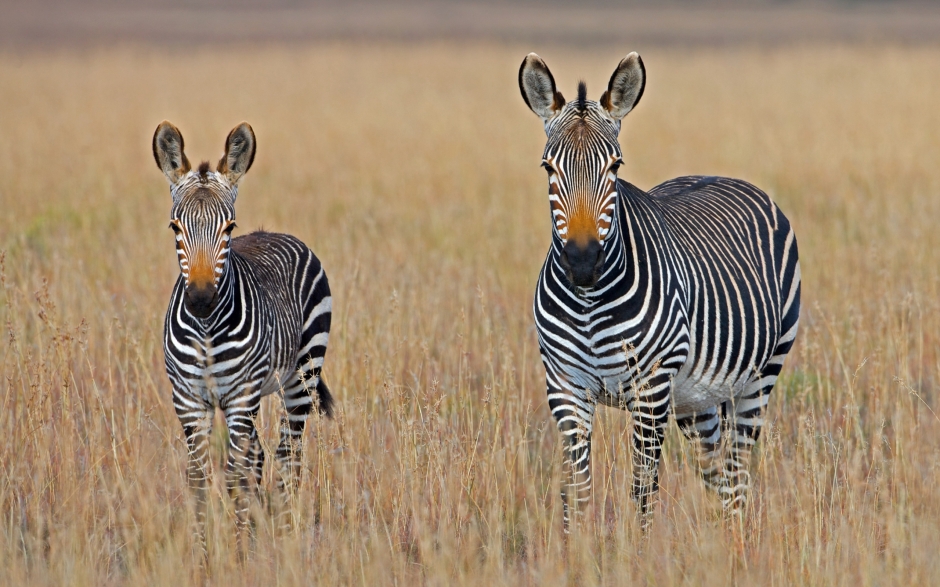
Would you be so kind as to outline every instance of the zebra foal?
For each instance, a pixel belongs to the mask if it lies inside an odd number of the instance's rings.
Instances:
[[[658,469],[664,432],[671,411],[685,436],[698,441],[698,467],[706,484],[718,492],[726,512],[739,515],[747,500],[750,450],[760,435],[767,400],[798,331],[801,280],[796,240],[788,220],[765,193],[745,181],[718,177],[679,177],[645,192],[617,177],[623,159],[618,139],[622,119],[637,105],[645,89],[646,71],[639,55],[631,52],[619,63],[599,101],[587,100],[585,84],[579,84],[577,100],[566,103],[544,61],[533,52],[524,59],[519,72],[519,86],[525,103],[543,120],[547,139],[541,164],[547,171],[553,236],[534,295],[534,312],[547,385],[548,401],[565,446],[566,477],[562,491],[565,530],[569,528],[571,513],[588,500],[591,489],[590,459],[593,416],[598,404],[630,410],[633,418],[633,498],[637,501],[642,527],[647,528],[658,488]]]
[[[331,417],[334,401],[320,374],[327,346],[331,319],[331,297],[327,278],[316,255],[299,240],[289,235],[259,231],[232,239],[238,182],[252,165],[256,148],[255,134],[247,122],[236,126],[227,137],[224,155],[213,172],[206,161],[193,171],[185,154],[183,137],[175,126],[165,120],[156,128],[152,146],[156,163],[169,180],[172,199],[170,228],[174,231],[180,274],[173,289],[165,320],[164,345],[166,370],[173,387],[173,403],[186,439],[189,455],[187,477],[196,498],[196,520],[200,544],[204,549],[209,461],[209,438],[216,407],[223,411],[229,435],[225,483],[233,500],[239,543],[248,519],[249,495],[258,493],[264,457],[255,426],[262,396],[280,392],[287,412],[280,424],[280,440],[275,455],[279,468],[277,485],[283,496],[295,488],[300,473],[302,438],[307,418],[315,408]],[[289,525],[289,508],[283,508],[281,525]]]

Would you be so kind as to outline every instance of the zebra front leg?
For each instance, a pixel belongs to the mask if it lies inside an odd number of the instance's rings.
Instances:
[[[232,500],[235,518],[237,547],[240,558],[244,558],[246,550],[245,538],[251,530],[249,526],[251,498],[259,493],[264,456],[255,424],[260,404],[260,395],[256,392],[235,395],[235,399],[228,401],[222,406],[229,434],[229,447],[226,465],[226,486]]]
[[[721,459],[721,421],[719,417],[717,407],[713,407],[698,413],[676,414],[676,421],[683,434],[695,445],[697,469],[707,488],[719,494],[722,484],[723,469]]]
[[[658,473],[661,451],[670,409],[670,376],[654,374],[644,385],[637,389],[635,397],[630,407],[633,417],[633,477],[632,496],[637,505],[641,528],[644,532],[649,528],[659,488]]]
[[[204,563],[207,559],[206,528],[208,511],[207,492],[209,465],[209,437],[211,433],[214,407],[186,391],[174,389],[174,407],[183,429],[188,451],[187,476],[188,484],[195,498],[195,542]]]
[[[564,469],[561,494],[563,509],[563,522],[565,534],[569,533],[574,518],[580,517],[583,507],[589,501],[592,488],[590,466],[591,436],[595,406],[593,402],[584,401],[563,392],[549,393],[549,403],[563,441],[564,459]]]

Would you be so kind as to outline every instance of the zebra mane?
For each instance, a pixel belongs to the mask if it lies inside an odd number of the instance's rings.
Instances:
[[[577,90],[577,108],[580,113],[584,113],[587,107],[586,102],[586,95],[587,93],[586,84],[583,80],[579,82]]]
[[[207,180],[207,175],[210,169],[210,163],[207,161],[203,161],[198,168],[198,172],[203,183]]]

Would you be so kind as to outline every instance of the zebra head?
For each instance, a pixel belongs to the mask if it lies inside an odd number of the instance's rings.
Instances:
[[[532,52],[523,60],[519,73],[520,90],[527,105],[543,120],[547,137],[542,164],[548,173],[549,197],[554,224],[554,233],[559,252],[558,261],[570,282],[579,287],[593,287],[600,277],[605,261],[604,243],[614,221],[617,197],[617,173],[622,161],[618,138],[621,120],[639,103],[645,86],[645,69],[638,53],[632,52],[619,63],[599,101],[587,100],[585,83],[579,83],[577,100],[567,103],[561,93],[557,91],[554,79],[545,62]]]
[[[177,128],[166,120],[157,127],[153,139],[153,153],[158,166],[163,171],[170,183],[172,200],[170,228],[174,231],[179,264],[185,287],[184,304],[188,312],[198,318],[207,318],[219,302],[219,288],[229,254],[231,234],[236,225],[234,207],[239,179],[248,171],[254,159],[256,143],[252,128],[244,122],[234,128],[227,137],[224,154],[213,173],[208,162],[204,162],[193,171],[184,152],[183,137]]]

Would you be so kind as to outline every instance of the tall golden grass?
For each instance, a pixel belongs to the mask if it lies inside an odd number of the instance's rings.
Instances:
[[[940,48],[804,46],[769,49],[660,50],[626,46],[585,49],[435,43],[406,45],[342,44],[287,48],[241,47],[177,51],[140,48],[0,55],[0,322],[5,330],[0,349],[0,585],[182,585],[330,584],[524,585],[931,584],[940,580],[940,451],[937,252],[940,246]],[[516,67],[532,48],[544,57],[567,95],[582,76],[596,99],[622,54],[640,48],[650,75],[646,95],[623,125],[624,177],[645,189],[680,174],[722,174],[745,178],[766,189],[792,219],[802,254],[804,308],[800,336],[771,399],[770,421],[755,456],[756,484],[744,542],[721,522],[718,504],[695,477],[689,448],[671,424],[663,467],[662,502],[647,540],[638,534],[629,492],[629,416],[601,409],[595,441],[594,502],[565,554],[560,521],[558,437],[546,405],[529,301],[551,234],[544,173],[538,168],[545,135],[517,92]],[[228,129],[246,119],[258,133],[258,156],[239,193],[239,231],[260,227],[296,234],[312,247],[326,266],[334,294],[334,327],[324,372],[339,402],[336,421],[311,420],[297,532],[277,538],[262,522],[248,565],[236,561],[229,505],[216,475],[206,576],[194,560],[184,442],[171,405],[161,348],[163,313],[177,270],[168,223],[169,191],[150,154],[150,133],[166,117],[182,128],[191,160],[218,158]],[[261,413],[264,443],[273,446],[278,405],[272,399]]]

